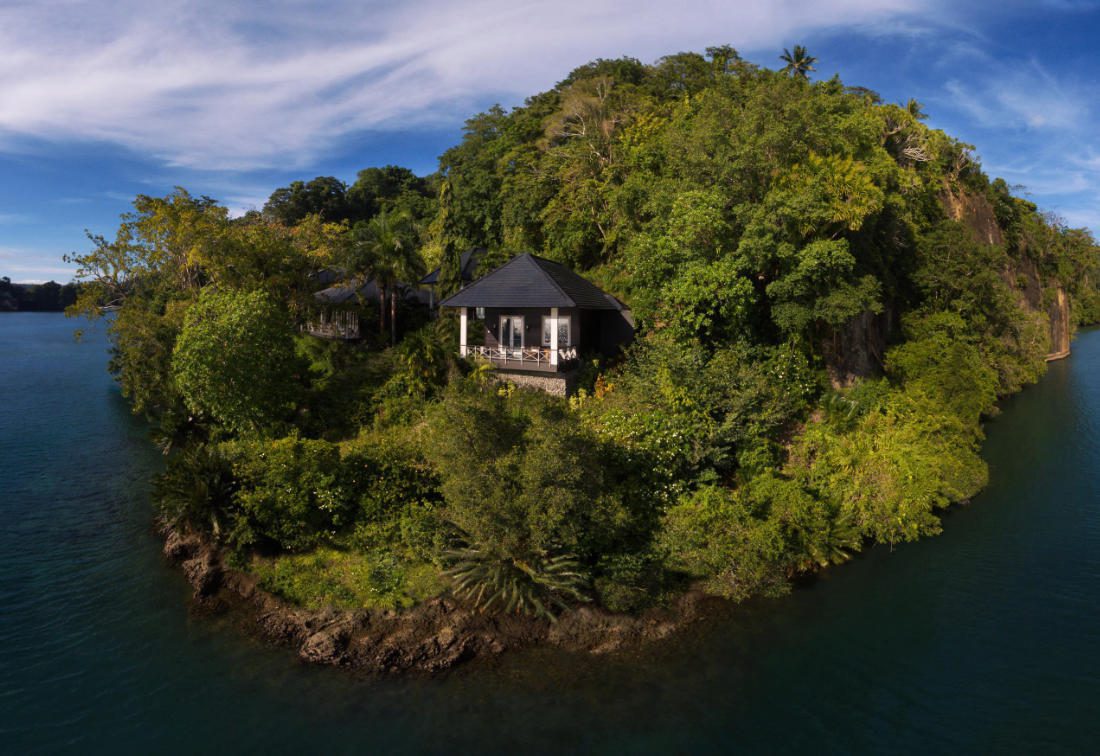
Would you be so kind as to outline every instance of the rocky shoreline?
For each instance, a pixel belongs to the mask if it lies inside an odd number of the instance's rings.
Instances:
[[[600,654],[633,648],[662,639],[701,617],[706,598],[701,593],[686,593],[672,607],[650,610],[638,616],[619,615],[586,606],[564,612],[555,623],[519,615],[484,614],[448,597],[438,597],[406,611],[346,610],[330,609],[310,610],[295,606],[261,589],[253,575],[227,567],[218,549],[203,536],[161,525],[165,557],[181,567],[193,590],[195,606],[209,612],[234,612],[250,628],[269,641],[293,648],[304,662],[332,665],[378,675],[440,672],[469,661],[494,657],[507,651],[538,646],[552,646],[570,651]]]

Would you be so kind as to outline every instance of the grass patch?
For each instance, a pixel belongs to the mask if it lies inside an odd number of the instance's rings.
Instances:
[[[343,609],[390,609],[407,608],[441,593],[445,586],[444,579],[435,565],[428,563],[410,563],[386,552],[357,553],[321,548],[305,554],[283,556],[255,561],[252,568],[264,589],[290,602],[311,609],[331,606]]]

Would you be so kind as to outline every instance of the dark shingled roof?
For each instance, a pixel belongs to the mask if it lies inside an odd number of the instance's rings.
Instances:
[[[313,296],[316,302],[323,305],[358,305],[362,302],[377,304],[381,295],[376,281],[372,279],[358,288],[349,284],[336,285],[314,293]],[[427,293],[403,283],[399,283],[398,287],[402,297],[406,302],[417,302],[427,305],[428,301]]]
[[[315,300],[322,303],[333,305],[358,302],[360,300],[377,302],[380,296],[377,284],[372,280],[358,287],[347,284],[336,285],[314,293]]]
[[[615,298],[563,265],[525,252],[442,302],[441,307],[508,307],[561,308],[576,307],[586,309],[624,310],[624,306]]]
[[[483,247],[476,247],[461,254],[460,259],[461,282],[469,282],[474,280],[474,274],[477,268],[481,258],[487,250]],[[418,282],[422,285],[433,285],[437,283],[442,268],[438,267],[423,278]]]

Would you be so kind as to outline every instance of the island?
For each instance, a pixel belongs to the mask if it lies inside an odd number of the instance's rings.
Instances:
[[[275,190],[264,208],[235,218],[217,201],[179,189],[166,197],[138,196],[113,239],[91,235],[92,249],[74,256],[82,286],[70,314],[109,318],[116,379],[168,458],[153,492],[168,555],[182,564],[200,607],[235,610],[266,637],[292,645],[305,660],[386,673],[434,670],[538,643],[601,653],[669,635],[715,602],[781,596],[801,577],[840,564],[873,544],[895,545],[940,533],[942,511],[974,496],[987,482],[982,426],[1003,399],[1040,378],[1048,360],[1066,357],[1075,327],[1100,320],[1100,259],[1089,231],[1067,227],[983,172],[972,147],[929,125],[920,102],[889,103],[867,88],[807,78],[813,59],[798,46],[778,72],[749,63],[727,45],[644,63],[630,58],[592,61],[511,111],[497,107],[476,115],[430,177],[395,166],[365,168],[352,185],[324,176]]]

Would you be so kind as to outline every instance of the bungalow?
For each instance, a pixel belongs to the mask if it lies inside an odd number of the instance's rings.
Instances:
[[[459,288],[463,288],[477,278],[476,274],[482,259],[487,251],[485,247],[475,247],[460,255],[459,268]],[[428,287],[429,297],[429,307],[433,310],[435,309],[436,293],[442,268],[438,267],[419,280],[419,285]]]
[[[568,393],[570,374],[582,354],[613,356],[632,340],[634,329],[630,311],[617,299],[561,264],[525,252],[440,303],[442,307],[459,309],[461,354],[490,362],[516,382],[537,386],[553,393]]]
[[[370,303],[377,303],[379,299],[378,287],[372,280],[359,286],[337,283],[313,294],[315,305],[303,329],[311,335],[320,338],[350,341],[359,339],[361,335],[359,316],[362,309]]]
[[[302,329],[314,337],[336,340],[353,341],[363,338],[360,316],[368,311],[378,312],[381,305],[381,294],[377,281],[370,280],[358,286],[350,283],[337,284],[313,293],[315,305]],[[425,293],[405,284],[398,284],[401,301],[408,307],[427,306]]]

